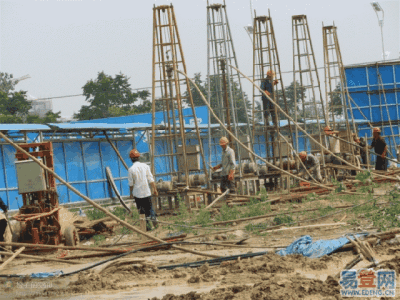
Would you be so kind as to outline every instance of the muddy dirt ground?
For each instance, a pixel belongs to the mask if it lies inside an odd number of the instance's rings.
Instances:
[[[27,277],[17,278],[0,278],[0,299],[124,299],[181,300],[197,299],[284,300],[296,299],[315,300],[328,300],[341,299],[339,286],[336,280],[332,279],[347,263],[354,259],[355,255],[352,250],[334,253],[314,260],[300,255],[280,256],[274,253],[280,247],[288,245],[302,235],[310,235],[315,239],[341,237],[346,233],[366,231],[373,233],[377,230],[370,227],[370,223],[361,221],[354,226],[353,217],[344,213],[338,216],[326,218],[317,223],[307,223],[307,225],[319,224],[342,223],[348,221],[348,225],[340,225],[324,227],[314,227],[270,232],[267,236],[258,236],[243,230],[247,224],[259,224],[266,220],[256,220],[232,225],[227,228],[236,230],[223,235],[205,231],[200,234],[210,233],[208,236],[191,239],[191,241],[215,243],[234,242],[249,237],[240,247],[223,247],[215,245],[184,245],[186,248],[220,256],[226,256],[267,251],[264,255],[226,262],[216,266],[205,264],[198,268],[179,268],[172,270],[159,270],[160,266],[194,262],[210,258],[203,257],[173,249],[134,253],[123,258],[133,260],[126,264],[98,266],[71,276],[54,278],[36,279]],[[19,259],[15,259],[0,274],[19,274],[24,275],[40,272],[50,272],[61,270],[65,273],[80,269],[111,257],[101,257],[80,259],[81,264],[75,265]],[[394,269],[398,275],[397,286],[399,286],[400,258],[400,238],[396,238],[374,247],[378,261],[389,261],[380,268]],[[150,233],[162,238],[171,232],[166,229],[160,228]],[[142,241],[135,234],[126,236],[119,241]],[[311,203],[296,203],[296,209],[309,208]],[[371,263],[364,259],[357,265],[356,269],[365,267]],[[71,251],[67,255],[89,254],[95,252]],[[41,255],[52,257],[60,257],[61,251]],[[118,236],[110,236],[103,243],[109,243],[116,240]],[[400,292],[398,288],[396,297],[379,299],[400,299]],[[277,203],[274,207],[278,210],[283,206]],[[380,298],[348,298],[346,299],[378,299]],[[339,199],[336,204],[344,203]]]

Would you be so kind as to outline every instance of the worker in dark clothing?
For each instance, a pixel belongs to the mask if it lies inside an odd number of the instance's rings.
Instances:
[[[6,241],[5,236],[6,238],[6,231],[8,223],[6,217],[5,217],[5,213],[7,213],[8,209],[7,205],[5,204],[1,198],[0,199],[0,209],[2,209],[4,213],[4,214],[0,213],[0,242],[2,242]],[[0,262],[2,261],[2,257],[0,254]]]
[[[275,72],[271,70],[267,71],[267,76],[261,83],[261,89],[271,98],[275,101],[274,96],[274,86],[279,82],[278,80],[274,80]],[[276,114],[274,105],[263,93],[262,95],[262,100],[263,104],[264,116],[265,120],[267,120],[269,115],[271,116],[274,126],[277,126],[276,121]]]
[[[3,242],[4,240],[4,234],[6,230],[7,226],[7,222],[8,223],[5,217],[0,214],[0,241]],[[7,207],[1,198],[0,199],[0,209],[2,209],[4,213],[7,213],[8,209]]]
[[[366,151],[365,146],[366,148],[366,141],[365,143],[364,138],[360,137],[362,138],[357,139],[359,140],[358,145],[363,148],[359,148],[360,152],[359,152],[361,157],[362,163],[362,164],[366,165],[367,163],[367,158]]]
[[[380,128],[376,127],[373,130],[373,140],[370,146],[369,147],[370,149],[374,148],[374,153],[378,154],[376,160],[375,170],[382,170],[386,171],[387,169],[387,161],[386,156],[388,147],[383,137],[381,137],[381,132]]]

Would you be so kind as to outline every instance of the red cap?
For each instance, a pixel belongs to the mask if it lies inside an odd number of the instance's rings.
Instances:
[[[130,151],[129,156],[131,158],[136,158],[140,157],[140,152],[139,154],[138,150],[134,149]]]

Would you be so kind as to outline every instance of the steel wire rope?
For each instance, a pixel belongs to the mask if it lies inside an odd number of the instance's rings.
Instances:
[[[284,173],[285,174],[290,176],[296,179],[304,181],[310,183],[311,185],[315,185],[321,187],[331,190],[335,190],[333,188],[326,186],[322,184],[313,183],[311,182],[286,171],[286,170],[281,169],[273,164],[272,164],[260,156],[255,153],[250,149],[247,147],[242,143],[240,141],[233,133],[229,131],[219,118],[218,118],[208,102],[207,101],[201,91],[198,87],[186,74],[181,71],[178,70],[176,71],[180,73],[190,80],[198,91],[204,101],[210,110],[214,117],[231,137],[240,145],[246,150],[253,155],[262,161],[267,165]],[[276,103],[271,100],[271,98],[267,96],[274,105],[276,105]],[[232,67],[236,69],[236,70],[240,72],[238,69],[233,66],[230,67]],[[256,87],[260,90],[261,90],[258,86]],[[279,107],[281,111],[283,111],[279,106],[277,107]],[[265,93],[264,91],[264,95],[266,95]]]
[[[296,123],[294,123],[296,127],[297,128],[298,128],[315,143],[318,145],[324,150],[349,166],[354,168],[359,171],[364,171],[364,170],[355,166],[343,159],[339,156],[337,156],[331,151],[327,148],[321,144],[309,134],[304,130]],[[230,66],[234,68],[247,79],[269,99],[278,109],[291,120],[294,122],[294,121],[289,115],[285,113],[283,109],[278,105],[263,91],[249,78],[245,75],[239,70],[233,66]],[[375,174],[376,176],[380,177],[397,181],[400,181],[400,179],[386,176],[385,175]],[[251,151],[253,153],[249,148],[242,144],[242,148],[243,146],[247,151]],[[289,174],[286,171],[282,170],[285,174]],[[203,100],[205,100],[204,97],[203,95]],[[292,173],[290,176],[292,176],[293,177]]]
[[[180,73],[190,80],[198,91],[201,97],[215,118],[228,133],[231,136],[245,149],[265,163],[275,169],[279,171],[296,179],[301,180],[320,187],[326,188],[330,190],[334,190],[333,188],[320,184],[313,183],[307,180],[305,180],[274,165],[268,162],[264,159],[255,153],[238,140],[236,136],[231,132],[227,130],[226,126],[224,126],[220,119],[216,116],[210,105],[207,101],[197,85],[195,84],[193,80],[189,78],[186,74],[181,71],[177,70],[178,73]],[[343,162],[351,167],[353,167],[359,171],[363,171],[363,169],[354,166],[348,162],[332,153],[329,149],[325,148],[322,144],[319,143],[304,130],[296,123],[295,123],[291,117],[287,114],[258,86],[250,79],[239,70],[233,66],[230,66],[234,68],[254,85],[260,91],[275,105],[277,106],[282,113],[292,120],[297,128],[297,127],[317,144],[321,146],[325,150],[332,155],[336,157]],[[396,181],[400,181],[400,179],[386,176],[378,174],[374,174],[377,176],[388,179],[392,179]]]

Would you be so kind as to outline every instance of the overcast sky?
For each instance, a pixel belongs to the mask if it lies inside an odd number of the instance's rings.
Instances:
[[[17,84],[17,90],[21,89],[38,98],[52,97],[81,94],[83,85],[89,80],[95,78],[100,70],[113,76],[120,72],[130,77],[131,88],[151,87],[152,81],[152,6],[173,3],[189,75],[200,72],[205,76],[207,72],[207,53],[206,0],[69,0],[16,0],[12,1],[0,1],[0,71],[11,73],[16,77],[28,74],[32,77]],[[267,15],[270,8],[275,31],[282,70],[289,71],[293,69],[291,15],[307,14],[311,36],[318,67],[323,67],[322,26],[336,24],[344,65],[377,61],[382,59],[381,33],[376,15],[369,0],[304,1],[300,0],[253,0],[253,9],[257,10],[257,15]],[[252,75],[252,45],[249,37],[243,27],[251,23],[250,0],[226,0],[227,11],[239,66],[245,74]],[[389,59],[398,59],[400,51],[399,1],[379,1],[385,12],[385,18],[383,30],[386,51],[390,52]],[[84,104],[84,96],[52,100],[54,111],[61,111],[63,116],[70,116]],[[290,84],[292,75],[288,74],[283,78],[286,86]],[[245,83],[246,92],[251,93],[249,86]],[[222,3],[222,0],[209,3]]]

